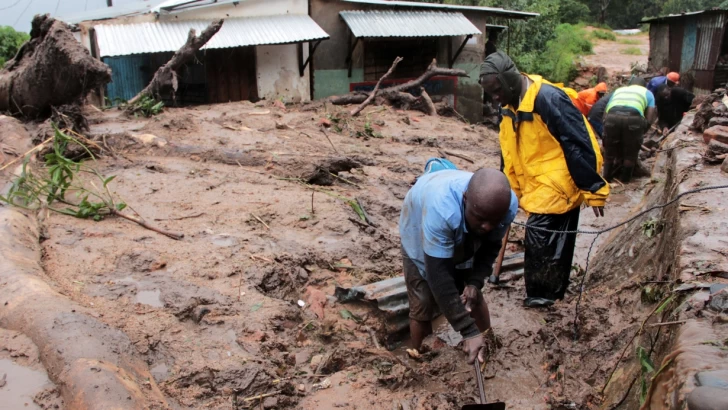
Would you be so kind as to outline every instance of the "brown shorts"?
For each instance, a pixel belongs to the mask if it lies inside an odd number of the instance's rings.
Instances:
[[[408,296],[410,310],[409,315],[410,319],[425,322],[430,321],[440,314],[439,308],[435,299],[427,282],[421,275],[418,268],[402,248],[402,254],[404,273]],[[460,294],[464,291],[465,284],[463,280],[458,280],[456,276],[455,284]]]

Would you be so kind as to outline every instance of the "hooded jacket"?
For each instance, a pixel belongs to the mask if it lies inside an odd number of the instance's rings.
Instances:
[[[571,211],[585,202],[589,206],[604,206],[609,193],[609,186],[599,173],[603,159],[595,136],[586,119],[573,104],[567,92],[572,91],[550,83],[540,76],[528,75],[532,82],[516,110],[509,104],[502,109],[503,119],[500,128],[500,143],[504,161],[504,171],[523,209],[533,214],[561,214]]]
[[[590,111],[592,107],[599,99],[599,92],[606,93],[607,89],[606,83],[599,83],[593,88],[591,88],[578,92],[577,98],[572,100],[577,107],[583,115],[588,116]]]

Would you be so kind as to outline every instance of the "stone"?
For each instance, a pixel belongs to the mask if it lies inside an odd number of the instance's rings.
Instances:
[[[688,305],[692,308],[698,310],[702,310],[710,299],[710,291],[700,291],[693,294],[687,301]]]
[[[266,409],[273,409],[278,408],[278,398],[274,397],[266,397],[263,402],[263,408]]]
[[[728,289],[723,288],[714,293],[711,292],[710,299],[708,306],[710,309],[719,312],[728,312]]]
[[[316,369],[320,364],[322,361],[324,357],[323,355],[316,355],[311,358],[310,366],[312,369]]]
[[[718,283],[713,283],[715,284],[711,284],[709,288],[711,295],[713,295],[717,293],[721,290],[727,288],[728,288],[728,284]]]
[[[717,155],[728,153],[728,144],[720,142],[716,140],[712,140],[708,142],[708,150],[714,154]]]
[[[728,144],[728,126],[717,125],[709,128],[704,131],[703,136],[704,140],[707,145],[711,140],[715,140],[722,143]]]
[[[696,388],[687,396],[687,406],[688,410],[705,410],[728,409],[728,394],[726,394],[726,390],[713,387],[701,386]]]
[[[297,384],[297,390],[301,392],[305,392],[306,388],[307,387],[303,384],[299,384],[298,386]]]
[[[728,390],[728,370],[717,370],[713,371],[705,371],[697,373],[695,376],[698,386],[703,386],[719,388]]]
[[[728,158],[725,158],[720,168],[722,172],[727,173],[728,173]]]
[[[324,309],[327,302],[326,295],[321,291],[313,287],[309,286],[306,291],[306,297],[310,310],[320,319],[324,319]]]
[[[728,126],[728,117],[717,116],[719,117],[714,117],[709,120],[708,127],[712,127],[717,125]]]

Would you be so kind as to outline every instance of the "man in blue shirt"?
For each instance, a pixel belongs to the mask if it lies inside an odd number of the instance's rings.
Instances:
[[[426,174],[420,177],[405,198],[400,217],[400,230],[405,278],[410,306],[410,329],[413,347],[419,349],[424,338],[432,332],[431,322],[438,306],[455,330],[460,332],[464,339],[464,348],[468,355],[468,361],[483,360],[481,350],[484,345],[483,333],[490,328],[489,312],[481,290],[499,252],[506,229],[514,219],[518,208],[518,201],[503,173],[493,169],[481,169],[473,173],[447,168],[439,170],[427,163]]]
[[[673,87],[680,83],[679,82],[680,77],[678,73],[674,72],[670,72],[665,76],[659,76],[652,78],[649,82],[646,87],[648,90],[654,94],[656,94],[659,87],[663,85],[667,85],[669,87]]]

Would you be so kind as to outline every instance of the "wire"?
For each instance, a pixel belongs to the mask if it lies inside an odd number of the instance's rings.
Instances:
[[[56,17],[57,16],[57,12],[60,4],[60,0],[57,0],[57,2],[53,15],[53,17]]]
[[[530,229],[551,233],[595,235],[589,248],[586,259],[584,272],[579,287],[579,291],[577,301],[575,308],[575,315],[573,324],[574,328],[574,334],[573,332],[574,341],[578,340],[579,336],[578,320],[580,304],[584,289],[584,284],[588,275],[590,256],[597,239],[601,234],[609,232],[617,228],[628,224],[636,220],[646,214],[656,209],[661,209],[673,204],[684,196],[704,191],[728,188],[728,184],[721,185],[702,187],[684,192],[678,195],[671,200],[663,204],[656,205],[640,212],[628,219],[615,225],[599,230],[556,230],[534,226],[514,221],[513,224]]]
[[[8,6],[1,8],[0,7],[0,11],[5,10],[12,8],[21,2],[23,0],[17,0],[17,1],[9,6]]]
[[[18,16],[18,17],[14,23],[13,26],[16,26],[18,22],[19,22],[21,18],[33,2],[33,0],[30,0],[26,6],[23,10]]]

